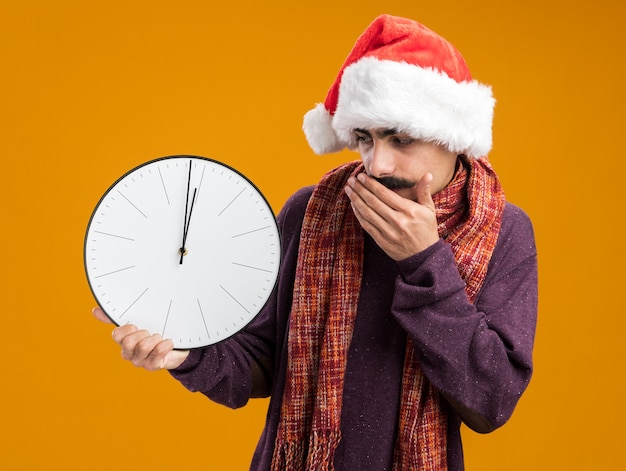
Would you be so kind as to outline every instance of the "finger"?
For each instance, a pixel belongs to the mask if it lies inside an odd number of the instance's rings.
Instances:
[[[394,201],[395,198],[403,199],[373,179],[364,174],[360,174],[355,178],[349,181],[351,192],[350,197],[353,207],[362,217],[370,221],[373,225],[377,225],[393,217],[393,212],[398,210],[401,207],[402,201]]]
[[[345,191],[349,198],[355,215],[365,230],[369,232],[381,225],[384,221],[384,217],[381,213],[389,208],[382,202],[368,189],[360,182],[354,178],[350,178],[346,186]]]
[[[137,331],[127,334],[121,339],[119,343],[122,348],[122,357],[126,360],[133,362],[136,366],[148,357],[156,344],[163,340],[158,334],[152,335],[146,330],[135,330]]]
[[[415,187],[415,192],[417,203],[427,206],[433,210],[435,209],[434,203],[432,198],[431,189],[431,184],[434,176],[430,173],[426,173],[417,183]]]
[[[360,191],[365,202],[377,211],[383,210],[388,207],[395,210],[400,210],[405,203],[404,198],[392,190],[386,187],[375,179],[363,173],[356,176],[356,179],[359,185],[355,188]]]
[[[113,322],[104,312],[100,307],[96,307],[92,309],[92,313],[96,319],[97,319],[102,322],[110,324],[113,324]]]
[[[177,359],[173,357],[178,353],[182,354],[184,352],[178,352],[174,351],[174,345],[173,341],[169,339],[165,339],[155,347],[153,354],[158,362],[160,369],[169,369],[173,367],[178,366],[183,361],[177,361]],[[188,352],[186,352],[183,358],[186,358]]]
[[[115,342],[121,345],[124,340],[131,335],[136,333],[140,330],[134,325],[130,324],[126,324],[115,328],[112,332],[112,337]],[[150,335],[147,331],[143,331],[140,333],[140,337],[134,337],[137,341],[145,336]],[[128,338],[127,342],[130,340]]]
[[[164,343],[161,335],[156,334],[143,339],[137,343],[130,359],[135,366],[144,368],[150,370],[160,369],[164,362],[164,357],[165,353],[160,353],[158,346]]]
[[[140,341],[135,347],[134,355],[131,360],[135,366],[143,368],[150,371],[166,368],[167,364],[168,356],[173,349],[173,342],[168,339],[164,341],[160,335],[155,334]]]

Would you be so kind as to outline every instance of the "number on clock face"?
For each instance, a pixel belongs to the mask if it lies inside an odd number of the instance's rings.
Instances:
[[[84,249],[85,267],[90,287],[99,304],[110,318],[119,325],[130,323],[173,340],[176,348],[192,348],[213,344],[233,335],[248,324],[267,302],[277,280],[280,258],[280,242],[275,217],[265,198],[249,180],[237,171],[217,161],[195,156],[173,156],[152,161],[130,171],[109,188],[96,207],[88,226]]]

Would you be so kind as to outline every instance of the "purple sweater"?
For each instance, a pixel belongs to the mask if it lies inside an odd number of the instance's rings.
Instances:
[[[434,386],[466,407],[488,418],[494,429],[507,422],[530,379],[537,306],[537,264],[533,230],[528,217],[517,207],[506,204],[501,230],[483,287],[474,305],[469,303],[450,247],[442,240],[424,251],[398,263],[389,258],[369,236],[365,236],[364,274],[352,342],[349,349],[344,391],[341,426],[342,439],[335,455],[335,471],[390,471],[395,443],[406,336],[411,335],[423,371]],[[271,386],[271,398],[265,427],[252,460],[251,470],[269,470],[281,406],[287,362],[287,326],[291,303],[301,225],[312,187],[306,187],[290,198],[278,216],[283,252],[281,271],[275,291],[262,311],[247,328],[224,342],[206,348],[193,350],[183,364],[170,373],[190,390],[201,392],[216,402],[235,408],[245,405],[252,395],[252,363],[261,365]],[[448,445],[448,465],[450,471],[464,470],[459,417],[449,406]]]

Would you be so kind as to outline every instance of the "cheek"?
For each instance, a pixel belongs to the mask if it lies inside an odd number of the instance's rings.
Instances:
[[[365,149],[359,148],[357,150],[359,154],[361,160],[364,166],[365,171],[369,176],[370,172],[371,162],[372,160],[371,156],[371,152],[369,152]]]
[[[398,175],[409,180],[416,182],[420,181],[428,173],[432,174],[433,178],[430,185],[431,189],[431,195],[439,191],[447,185],[448,181],[442,176],[442,172],[438,165],[418,159],[414,159],[401,168],[398,168]]]
[[[407,159],[402,159],[397,168],[398,174],[404,178],[417,182],[427,173],[432,172],[429,168],[421,159],[413,158],[405,158]]]
[[[434,194],[440,191],[446,187],[448,183],[448,181],[441,178],[441,177],[433,175],[433,180],[431,183],[431,194]]]
[[[361,142],[360,141],[356,149],[356,150],[359,154],[360,155],[363,162],[366,162],[370,157],[371,153],[370,148],[371,150],[371,146],[367,146],[365,145]]]
[[[431,184],[432,192],[435,193],[441,190],[447,186],[450,182],[454,175],[455,165],[433,165],[430,171],[433,175],[433,181]]]

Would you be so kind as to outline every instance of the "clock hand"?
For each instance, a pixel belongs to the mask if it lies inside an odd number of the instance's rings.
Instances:
[[[189,161],[189,168],[187,186],[185,205],[185,209],[183,225],[183,229],[182,242],[181,246],[179,250],[180,256],[180,264],[184,263],[183,262],[183,258],[186,253],[186,248],[185,246],[190,217],[189,202],[190,185],[192,168],[192,160]],[[195,202],[195,189],[193,199]],[[193,207],[193,201],[192,202],[192,209]]]
[[[185,246],[191,218],[192,213],[196,198],[197,188],[195,188],[193,193],[191,205],[190,205],[188,217],[186,219],[186,226],[184,230],[182,246],[180,250],[181,257],[180,258],[180,264],[184,263],[183,262],[183,257],[188,253]]]

